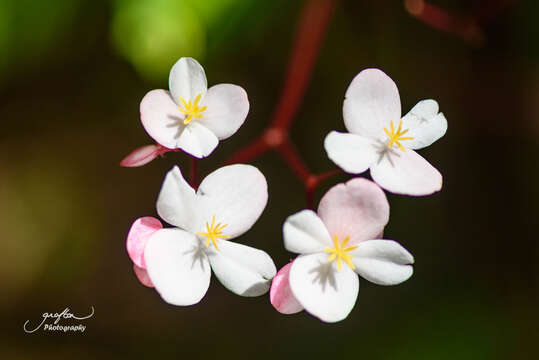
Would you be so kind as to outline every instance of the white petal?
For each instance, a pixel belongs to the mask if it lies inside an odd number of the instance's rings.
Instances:
[[[398,122],[401,117],[401,106],[399,93],[397,87],[391,78],[379,69],[367,69],[360,72],[352,81],[346,92],[343,108],[343,114],[345,125],[349,132],[359,135],[376,139],[384,139],[387,137],[383,129],[388,127],[391,120]]]
[[[177,147],[181,149],[195,157],[199,158],[208,157],[218,144],[218,140],[212,131],[196,121],[192,121],[185,127],[180,136],[177,143]]]
[[[303,210],[288,217],[283,226],[284,245],[287,250],[295,253],[306,254],[317,252],[321,252],[328,247],[334,247],[330,235],[323,222],[313,210]]]
[[[159,216],[164,220],[170,224],[191,232],[195,230],[197,215],[196,197],[194,189],[185,181],[179,168],[176,166],[168,172],[163,182],[156,205]]]
[[[202,114],[202,118],[195,120],[212,131],[220,140],[228,138],[236,132],[244,122],[247,116],[249,109],[249,103],[247,95],[244,89],[239,86],[230,84],[220,84],[211,87],[202,101],[200,107],[207,106],[207,108]]]
[[[158,230],[149,240],[144,253],[148,274],[153,284],[164,300],[170,304],[184,306],[198,303],[206,293],[210,282],[211,272],[208,259],[200,242],[196,237],[185,231],[175,228]]]
[[[352,261],[356,267],[355,271],[364,278],[378,285],[395,285],[403,282],[410,278],[413,273],[413,267],[409,265],[414,263],[414,258],[408,251],[395,241],[389,240],[370,240],[359,243],[357,248],[349,253],[352,257]]]
[[[250,165],[237,164],[222,167],[208,175],[199,186],[197,193],[199,200],[198,205],[202,214],[199,220],[196,232],[206,232],[206,222],[211,224],[213,216],[215,216],[215,223],[228,224],[223,230],[223,235],[233,238],[239,236],[251,228],[261,214],[266,205],[268,197],[266,180],[263,174],[255,167]]]
[[[359,281],[358,277],[348,266],[344,264],[341,270],[337,271],[336,267],[331,263],[327,261],[328,254],[320,253],[315,254],[305,255],[299,256],[293,263],[290,272],[289,280],[291,289],[295,297],[304,308],[307,311],[325,322],[336,322],[345,319],[353,308],[357,298],[359,289]]]
[[[429,99],[418,102],[402,119],[403,125],[403,129],[410,129],[406,135],[415,138],[411,140],[406,140],[402,142],[406,148],[415,149],[420,149],[429,146],[444,135],[447,130],[447,121],[445,117],[442,113],[438,113],[438,104],[435,100]]]
[[[383,188],[393,193],[416,196],[422,196],[431,194],[440,190],[442,186],[442,174],[422,157],[414,151],[409,149],[404,152],[398,149],[388,149],[371,168],[371,175],[374,181]]]
[[[185,127],[183,121],[184,116],[179,110],[177,106],[173,101],[168,91],[162,90],[152,90],[145,95],[140,104],[140,109],[141,121],[147,133],[158,143],[165,147],[172,149],[177,148],[178,140]]]
[[[328,230],[331,236],[337,236],[341,243],[348,236],[350,246],[358,242],[372,239],[377,237],[383,230],[389,219],[389,204],[383,191],[374,183],[364,178],[354,178],[343,184],[338,184],[333,187],[324,195],[320,201],[318,209],[318,213]]]
[[[179,59],[173,66],[169,75],[169,89],[174,102],[178,105],[181,105],[180,96],[187,102],[190,101],[194,101],[199,93],[203,98],[207,90],[207,79],[203,68],[195,59],[187,57]]]
[[[340,133],[332,130],[326,137],[324,143],[325,149],[330,159],[345,171],[349,173],[358,174],[365,171],[374,163],[377,158],[377,146],[372,139],[358,135],[347,133]]]
[[[225,287],[238,295],[251,297],[263,295],[268,291],[271,285],[271,279],[276,275],[276,268],[270,256],[263,251],[240,244],[224,240],[218,240],[219,251],[212,246],[206,250],[212,268],[216,276]]]

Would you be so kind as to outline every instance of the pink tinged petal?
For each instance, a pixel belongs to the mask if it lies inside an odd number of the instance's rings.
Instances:
[[[276,310],[283,314],[291,314],[298,313],[304,309],[294,296],[290,288],[289,281],[289,273],[293,262],[290,263],[281,268],[273,279],[270,291],[270,301]]]
[[[211,274],[210,265],[202,244],[194,235],[177,228],[160,229],[153,234],[145,249],[145,258],[148,274],[157,291],[166,302],[174,305],[183,306],[197,304],[205,295],[209,286]]]
[[[435,100],[429,99],[418,102],[402,119],[403,129],[410,129],[405,136],[413,137],[413,140],[406,140],[401,143],[407,148],[414,149],[420,149],[429,146],[440,138],[446,133],[448,125],[445,116],[441,113],[438,112],[438,104]]]
[[[184,115],[179,111],[178,106],[172,99],[168,91],[162,90],[152,90],[145,95],[141,102],[140,106],[141,122],[146,131],[156,142],[169,149],[175,149],[179,147],[178,143],[185,127],[183,123]]]
[[[332,237],[336,235],[341,243],[348,235],[350,239],[349,245],[363,241],[373,239],[382,232],[389,219],[389,205],[383,191],[373,182],[363,178],[356,178],[349,181],[345,184],[339,184],[330,189],[322,198],[319,204],[318,213]]]
[[[371,138],[375,139],[386,140],[387,136],[384,131],[384,127],[388,128],[391,120],[398,123],[401,117],[401,106],[399,93],[397,87],[391,78],[379,69],[367,69],[360,72],[352,81],[346,92],[343,108],[343,114],[345,125],[349,132]]]
[[[442,186],[442,176],[439,171],[435,168],[422,157],[414,151],[409,149],[404,152],[399,150],[388,152],[376,163],[370,169],[371,175],[374,181],[383,188],[393,193],[414,196],[425,196],[441,190]]]
[[[247,116],[249,109],[249,103],[247,95],[244,89],[239,86],[228,84],[221,84],[213,86],[209,89],[205,97],[201,102],[201,107],[206,106],[207,108],[202,114],[202,118],[195,120],[212,131],[220,140],[228,138],[236,132],[244,122]]]
[[[394,285],[402,283],[411,277],[413,273],[413,267],[410,265],[414,263],[414,258],[406,249],[396,242],[391,240],[371,240],[359,243],[357,248],[349,253],[356,268],[355,271],[364,278],[378,285]]]
[[[283,226],[283,231],[284,245],[287,250],[295,253],[306,254],[325,251],[323,250],[328,247],[333,247],[333,243],[329,233],[322,221],[314,211],[310,210],[303,210],[288,217]]]
[[[184,128],[177,142],[177,147],[197,158],[201,158],[206,157],[211,154],[218,144],[218,139],[213,132],[197,121],[192,121]]]
[[[179,167],[176,166],[168,172],[163,182],[157,201],[157,211],[160,217],[168,223],[188,231],[196,232],[197,211],[196,196],[194,189],[184,179]]]
[[[193,101],[199,93],[203,98],[207,90],[207,79],[203,68],[194,58],[184,57],[178,60],[173,66],[169,75],[169,89],[174,102],[178,105],[182,105],[180,99],[181,96],[187,103],[189,100]]]
[[[236,294],[242,296],[251,297],[263,295],[269,290],[271,283],[271,279],[275,276],[276,268],[270,256],[263,251],[247,246],[224,240],[218,240],[219,251],[212,246],[206,250],[212,270],[224,287]]]
[[[142,166],[150,162],[158,156],[160,155],[162,147],[158,145],[148,145],[137,148],[133,151],[120,162],[120,166],[127,167],[137,167]]]
[[[358,135],[347,133],[340,133],[332,130],[326,137],[324,142],[324,146],[328,156],[331,160],[345,171],[349,173],[358,174],[367,170],[376,160],[378,156],[378,145],[372,139]]]
[[[237,164],[222,167],[208,175],[201,183],[197,191],[198,201],[197,205],[200,210],[199,224],[194,232],[206,232],[206,222],[211,222],[214,215],[216,223],[227,224],[223,231],[223,235],[233,238],[240,236],[252,227],[261,214],[265,207],[268,199],[267,184],[264,176],[256,167],[249,165]]]
[[[307,311],[321,320],[327,322],[336,322],[345,319],[354,307],[359,291],[359,280],[357,275],[345,263],[339,272],[333,262],[328,262],[328,254],[322,253],[303,255],[296,258],[292,265],[289,276],[290,287],[294,296],[305,309]]]
[[[134,221],[128,233],[126,244],[128,254],[135,265],[144,269],[146,266],[144,260],[144,251],[148,240],[157,230],[162,229],[162,224],[158,219],[151,217],[143,217]]]
[[[146,269],[139,267],[135,264],[133,264],[133,269],[135,273],[136,276],[141,283],[143,285],[147,287],[153,288],[154,286],[150,279]]]

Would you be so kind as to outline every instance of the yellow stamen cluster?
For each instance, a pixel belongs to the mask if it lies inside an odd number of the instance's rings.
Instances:
[[[198,94],[193,103],[190,99],[187,103],[181,96],[180,98],[181,104],[182,102],[184,109],[180,106],[178,107],[181,112],[188,116],[184,120],[185,125],[189,124],[193,118],[202,118],[202,114],[207,108],[207,106],[199,107],[198,105],[200,101],[202,94]]]
[[[206,228],[207,232],[200,232],[196,234],[203,236],[206,236],[206,240],[205,245],[207,249],[210,244],[210,239],[216,250],[218,250],[217,241],[219,239],[226,239],[231,237],[222,234],[222,230],[228,225],[226,224],[220,224],[222,223],[215,224],[215,215],[213,215],[211,225],[206,221]]]
[[[324,251],[331,254],[328,259],[329,263],[336,259],[337,259],[337,268],[339,272],[342,267],[342,259],[351,269],[355,269],[355,265],[351,262],[351,256],[347,253],[357,248],[358,246],[345,247],[349,240],[349,236],[345,237],[345,238],[341,244],[339,243],[337,234],[333,239],[334,244],[335,248],[326,248]]]
[[[407,150],[401,145],[400,141],[405,140],[412,140],[415,138],[413,137],[404,137],[403,135],[407,133],[409,129],[402,130],[402,120],[399,121],[399,125],[397,130],[396,133],[394,128],[393,121],[393,120],[391,120],[390,125],[390,130],[384,127],[384,130],[388,137],[389,137],[388,148],[391,148],[393,144],[396,144],[403,152]]]

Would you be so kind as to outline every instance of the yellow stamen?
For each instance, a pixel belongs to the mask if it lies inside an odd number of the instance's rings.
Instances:
[[[358,246],[345,247],[349,240],[349,236],[345,237],[342,243],[339,244],[338,237],[336,234],[333,239],[334,248],[326,248],[324,251],[331,254],[328,258],[328,261],[331,262],[337,259],[337,268],[339,272],[342,267],[342,261],[344,261],[351,269],[355,269],[355,265],[351,262],[351,256],[347,253],[357,248]]]
[[[407,140],[412,140],[415,138],[413,137],[404,137],[403,135],[407,133],[409,129],[402,130],[402,120],[399,121],[399,125],[397,130],[396,133],[394,128],[393,121],[393,120],[391,120],[390,125],[390,130],[384,127],[384,130],[388,137],[389,137],[388,148],[391,148],[393,144],[396,144],[404,153],[405,149],[400,142],[400,141]]]
[[[219,239],[226,239],[231,237],[229,236],[223,235],[222,230],[229,224],[220,224],[222,223],[215,224],[215,215],[213,215],[211,225],[206,221],[206,228],[207,232],[200,232],[196,234],[203,236],[206,236],[206,240],[205,245],[207,249],[210,244],[210,240],[215,248],[218,250],[217,241]]]
[[[192,118],[202,118],[202,114],[207,108],[207,106],[199,107],[198,105],[201,99],[202,94],[198,94],[195,99],[193,104],[190,99],[187,103],[182,96],[180,100],[184,108],[180,106],[178,108],[181,112],[188,116],[184,120],[184,124],[186,125],[191,122]]]

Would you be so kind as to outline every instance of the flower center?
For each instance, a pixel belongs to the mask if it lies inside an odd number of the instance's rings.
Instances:
[[[196,234],[203,236],[206,236],[205,245],[207,249],[210,244],[210,239],[215,249],[219,250],[217,243],[218,239],[226,239],[231,237],[229,236],[223,235],[222,230],[229,224],[220,224],[222,223],[215,224],[215,215],[213,215],[211,225],[206,221],[206,232],[200,232]]]
[[[401,144],[400,141],[405,140],[412,140],[415,138],[413,137],[404,137],[403,135],[407,133],[409,129],[402,130],[402,120],[399,121],[399,125],[397,130],[396,133],[394,128],[393,121],[393,120],[391,120],[390,125],[390,130],[384,127],[384,130],[388,137],[389,137],[388,148],[391,148],[395,143],[404,153],[405,149]]]
[[[345,247],[349,240],[349,236],[345,237],[345,239],[341,242],[343,243],[339,243],[337,234],[336,236],[335,234],[333,240],[335,248],[326,248],[324,251],[331,254],[328,259],[329,263],[336,259],[337,261],[337,268],[339,272],[342,267],[342,261],[344,261],[351,269],[355,269],[355,267],[351,260],[351,256],[347,253],[357,248],[358,246]]]
[[[207,106],[199,107],[198,105],[200,101],[202,94],[198,94],[193,103],[190,99],[187,103],[184,98],[180,96],[180,100],[184,108],[180,106],[178,107],[181,112],[188,116],[184,120],[185,125],[189,124],[193,118],[202,118],[202,114],[207,108]]]

